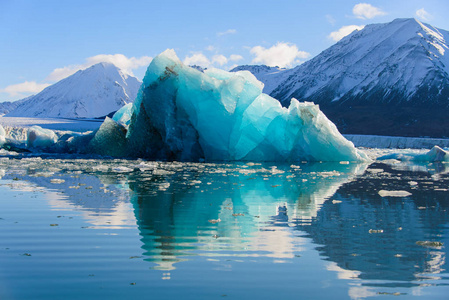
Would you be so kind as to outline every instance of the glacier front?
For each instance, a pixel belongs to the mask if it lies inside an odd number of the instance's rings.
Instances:
[[[263,93],[263,85],[249,71],[229,72],[216,69],[206,69],[204,73],[183,64],[172,50],[167,50],[152,60],[146,72],[142,85],[133,106],[121,111],[119,116],[112,118],[117,121],[127,115],[131,116],[129,128],[126,136],[127,152],[130,156],[143,157],[152,159],[226,161],[230,160],[257,161],[355,161],[368,160],[367,156],[341,135],[334,124],[320,111],[318,106],[312,103],[301,103],[292,98],[289,108],[283,108],[277,100]]]

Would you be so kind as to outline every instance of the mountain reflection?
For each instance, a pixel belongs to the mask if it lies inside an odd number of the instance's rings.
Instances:
[[[382,168],[383,176],[362,177],[355,181],[341,186],[332,198],[342,202],[334,206],[331,201],[326,202],[311,223],[305,226],[301,220],[293,220],[297,230],[307,232],[314,243],[320,245],[317,249],[327,260],[335,262],[341,270],[354,271],[358,273],[357,277],[366,280],[378,280],[403,281],[402,285],[396,282],[394,286],[403,286],[420,285],[420,281],[427,279],[439,279],[439,274],[447,268],[446,254],[442,247],[434,246],[444,242],[449,221],[449,195],[446,190],[440,188],[448,185],[448,178],[442,178],[434,182],[430,174],[407,171],[395,171],[387,165],[377,164],[370,167],[376,170]],[[379,197],[378,190],[410,190],[413,194],[407,198]],[[436,242],[425,247],[421,241]],[[417,181],[408,181],[412,178]]]

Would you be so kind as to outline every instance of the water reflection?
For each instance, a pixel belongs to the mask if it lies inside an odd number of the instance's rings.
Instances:
[[[142,235],[143,248],[148,260],[154,261],[159,269],[172,270],[175,263],[191,255],[226,256],[267,256],[281,259],[293,257],[299,246],[289,227],[289,215],[295,218],[309,220],[315,216],[325,200],[334,194],[340,185],[351,180],[355,174],[361,173],[366,166],[358,165],[332,165],[317,164],[311,165],[277,167],[264,165],[232,165],[204,170],[197,168],[175,173],[168,178],[164,176],[157,176],[144,184],[136,179],[140,174],[130,176],[130,188],[133,193],[131,200],[134,206],[137,222]]]
[[[54,209],[80,211],[93,228],[119,228],[138,225],[143,259],[154,269],[161,270],[163,279],[170,279],[170,272],[183,266],[182,262],[204,257],[211,260],[226,260],[272,258],[275,263],[292,262],[297,255],[312,245],[324,260],[328,261],[327,270],[338,274],[338,278],[352,281],[349,293],[353,299],[373,294],[372,287],[402,287],[407,288],[439,283],[448,267],[445,249],[449,219],[449,195],[447,191],[449,180],[443,165],[439,170],[434,164],[419,169],[397,167],[398,165],[375,163],[369,166],[358,164],[305,164],[293,165],[164,163],[118,160],[76,160],[2,159],[0,163],[0,175],[5,179],[19,179],[15,187],[25,189],[25,182],[54,192],[48,201]],[[404,190],[412,193],[409,197],[381,197],[378,190]]]
[[[383,170],[375,176],[364,177],[341,186],[333,197],[339,204],[334,206],[331,201],[324,203],[316,218],[309,224],[305,224],[300,220],[294,220],[297,229],[306,232],[316,244],[321,245],[316,249],[328,260],[334,262],[330,267],[342,274],[349,274],[353,278],[363,279],[366,286],[400,286],[404,287],[421,286],[435,283],[427,283],[422,281],[441,279],[440,274],[447,270],[446,252],[443,246],[447,240],[447,225],[449,221],[449,195],[443,187],[448,187],[448,179],[440,176],[437,181],[431,174],[406,171],[397,171],[384,164],[376,164],[369,167],[375,170]],[[410,190],[413,194],[406,198],[382,197],[378,194],[379,190]]]

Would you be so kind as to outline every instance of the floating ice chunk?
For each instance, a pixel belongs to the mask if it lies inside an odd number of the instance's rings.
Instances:
[[[394,159],[402,161],[423,161],[434,162],[449,161],[449,152],[446,151],[435,145],[429,152],[422,154],[410,151],[405,153],[395,153],[379,157],[377,160],[387,160]]]
[[[27,147],[30,148],[47,148],[52,146],[57,143],[58,139],[58,137],[55,132],[49,129],[44,129],[39,126],[34,126],[30,127],[27,133]]]
[[[120,166],[112,168],[113,173],[114,172],[121,173],[130,173],[134,171],[133,169],[123,166]]]
[[[425,154],[419,156],[418,155],[416,160],[432,161],[436,162],[445,161],[449,161],[449,152],[446,151],[437,146],[434,146],[430,151]]]
[[[407,197],[412,195],[410,192],[402,190],[389,191],[385,190],[381,190],[377,193],[382,197]]]
[[[133,112],[127,137],[129,155],[154,159],[185,160],[200,160],[293,161],[353,161],[368,160],[367,156],[356,148],[340,134],[334,124],[312,103],[301,103],[293,98],[289,108],[282,107],[276,99],[262,93],[263,85],[250,72],[240,72],[232,73],[211,68],[203,73],[182,64],[173,50],[167,50],[154,59],[148,68],[140,90],[132,110]]]
[[[0,123],[0,147],[3,146],[3,145],[6,141],[6,133],[2,125]]]
[[[132,103],[129,103],[124,106],[115,113],[112,118],[115,121],[120,124],[128,126],[130,122],[132,114],[132,110],[133,106]]]
[[[67,133],[60,137],[58,143],[59,148],[57,152],[70,153],[85,153],[88,151],[87,147],[89,143],[94,137],[95,133],[91,131],[81,133],[73,132]]]
[[[65,182],[65,180],[63,179],[53,178],[55,179],[51,179],[50,182],[54,184],[61,184]]]
[[[123,156],[127,156],[126,150],[126,128],[122,125],[110,118],[106,117],[105,121],[103,123],[98,130],[93,138],[90,142],[88,147],[91,152],[102,155],[113,156],[118,157]]]

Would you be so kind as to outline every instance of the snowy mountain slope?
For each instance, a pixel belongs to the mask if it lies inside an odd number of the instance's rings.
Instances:
[[[38,94],[25,100],[19,100],[22,102],[12,111],[5,115],[9,117],[39,117],[44,118],[48,117],[65,118],[92,118],[104,116],[117,110],[127,103],[134,101],[141,83],[138,79],[124,73],[114,65],[109,63],[99,63],[85,70],[81,70],[70,76],[48,87]]]
[[[396,19],[390,23],[369,25],[360,31],[356,31],[311,60],[295,68],[287,80],[277,86],[271,94],[283,102],[289,101],[291,97],[313,100],[319,103],[350,100],[355,97],[362,101],[389,102],[393,98],[389,95],[393,92],[401,94],[404,100],[408,101],[419,95],[419,91],[430,83],[440,91],[446,94],[449,68],[449,58],[443,54],[448,50],[449,32],[438,29],[420,22],[414,19]],[[375,99],[369,97],[380,89],[390,89],[381,100],[376,92]],[[434,98],[441,101],[448,98],[437,93]]]
[[[432,124],[438,120],[444,122],[449,111],[449,32],[418,21],[414,19],[397,19],[389,23],[368,25],[363,30],[354,32],[309,61],[293,69],[286,71],[290,75],[269,94],[279,100],[286,107],[293,96],[301,101],[312,101],[319,104],[322,109],[343,133],[364,133],[362,134],[449,136],[449,129],[441,129]]]
[[[4,115],[15,109],[18,105],[17,101],[13,102],[11,102],[7,101],[9,102],[4,102],[0,103],[0,116]]]
[[[15,109],[20,105],[25,102],[33,96],[31,96],[23,99],[11,102],[7,101],[8,102],[1,102],[0,105],[0,116],[7,114]]]
[[[449,59],[444,51],[448,51],[449,32],[438,29],[413,19],[396,19],[390,23],[368,25],[363,30],[354,32],[320,54],[311,60],[295,68],[293,74],[285,81],[276,87],[272,94],[282,102],[288,102],[291,97],[312,100],[318,103],[353,100],[378,103],[382,102],[423,101],[419,94],[429,90],[429,87],[435,88],[438,92],[426,96],[446,106],[449,104],[447,100],[449,93],[448,87]]]
[[[263,92],[269,94],[278,86],[288,78],[291,74],[291,69],[288,69],[276,67],[271,67],[264,65],[243,65],[233,68],[230,72],[244,71],[245,70],[251,72],[260,82],[264,83],[264,87]]]

